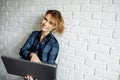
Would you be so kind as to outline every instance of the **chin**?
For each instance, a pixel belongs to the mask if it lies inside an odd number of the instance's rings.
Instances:
[[[46,29],[40,29],[43,31],[49,31]]]

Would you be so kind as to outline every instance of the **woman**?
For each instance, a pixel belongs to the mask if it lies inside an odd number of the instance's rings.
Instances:
[[[63,18],[61,14],[58,10],[48,10],[45,15],[42,21],[40,27],[41,25],[41,30],[39,31],[35,31],[31,33],[31,34],[24,45],[20,50],[20,56],[23,56],[21,57],[27,60],[29,60],[33,62],[37,62],[41,63],[42,62],[46,63],[50,63],[54,64],[58,54],[59,48],[59,44],[57,40],[52,33],[52,32],[56,32],[60,34],[61,35],[64,31],[64,22]],[[29,80],[33,80],[33,78],[29,75],[25,76],[25,78]]]

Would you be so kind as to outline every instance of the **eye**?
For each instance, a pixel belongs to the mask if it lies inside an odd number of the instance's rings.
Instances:
[[[45,16],[44,19],[45,20],[47,21],[47,18]]]
[[[50,25],[54,25],[52,24],[54,23],[50,22],[49,21]]]

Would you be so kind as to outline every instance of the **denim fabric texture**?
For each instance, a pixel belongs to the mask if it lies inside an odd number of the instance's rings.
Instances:
[[[26,42],[25,43],[22,48],[21,48],[19,53],[22,57],[23,58],[27,60],[31,59],[30,58],[29,56],[31,52],[32,52],[36,53],[41,61],[45,63],[50,63],[54,64],[58,54],[59,48],[59,43],[58,42],[52,33],[51,31],[45,38],[44,38],[42,42],[40,42],[40,38],[42,33],[42,31],[33,31],[30,35]]]

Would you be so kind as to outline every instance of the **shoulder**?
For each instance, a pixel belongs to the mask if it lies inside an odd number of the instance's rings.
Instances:
[[[49,35],[51,36],[51,43],[55,46],[59,46],[59,42],[58,41],[53,34]]]
[[[33,31],[30,35],[31,37],[36,36],[41,32],[39,31]]]
[[[39,34],[40,31],[34,31],[30,34],[35,34],[33,35],[38,34]]]

